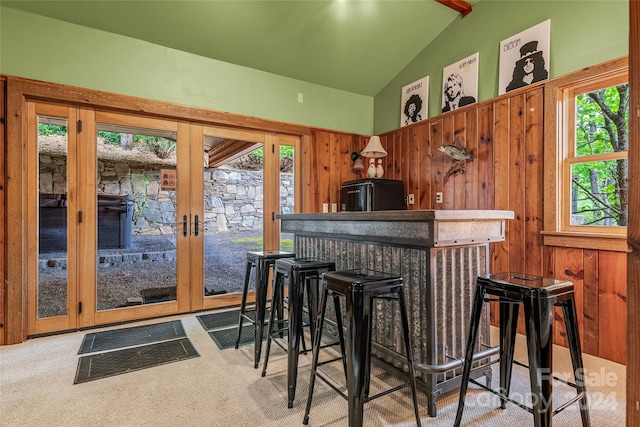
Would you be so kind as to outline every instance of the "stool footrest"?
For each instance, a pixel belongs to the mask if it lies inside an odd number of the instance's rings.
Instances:
[[[556,376],[552,376],[553,379],[558,381],[573,388],[577,388],[577,384]],[[516,360],[513,360],[513,364],[529,369],[529,366],[523,363]]]
[[[389,394],[402,389],[408,386],[410,384],[408,383],[404,383],[397,386],[391,388],[387,390],[381,392],[373,396],[368,396],[365,400],[365,402],[368,402],[378,398]]]
[[[314,369],[315,374],[317,378],[321,379],[326,384],[335,391],[346,400],[348,400],[348,396],[328,379],[328,378],[324,377],[317,369]]]
[[[470,382],[495,395],[511,403],[516,405],[532,414],[533,410],[532,408],[512,399],[509,397],[498,391],[484,385],[472,378],[469,378],[469,382]]]
[[[573,398],[566,402],[556,409],[553,411],[554,416],[572,404],[583,398],[584,394],[584,392],[580,392],[582,393],[579,393]]]

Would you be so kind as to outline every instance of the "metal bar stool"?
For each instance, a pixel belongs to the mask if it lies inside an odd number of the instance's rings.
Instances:
[[[411,389],[416,422],[419,427],[421,423],[418,406],[412,354],[402,278],[385,273],[368,270],[350,270],[325,273],[323,277],[326,284],[323,288],[315,331],[309,391],[303,424],[308,424],[315,381],[317,376],[348,401],[349,427],[361,427],[363,423],[363,408],[365,403],[403,388],[409,385]],[[408,381],[400,385],[369,397],[371,349],[371,337],[373,302],[374,298],[391,298],[393,293],[398,301],[408,369]],[[346,363],[347,396],[318,371],[318,366],[337,360],[318,362],[328,294],[333,295],[339,336],[341,343],[343,363]],[[342,316],[339,300],[340,295],[345,298],[346,341],[343,334],[341,320]]]
[[[517,405],[533,414],[535,427],[552,427],[552,416],[579,400],[583,427],[590,426],[586,389],[583,374],[584,373],[574,295],[574,287],[572,282],[515,273],[496,273],[478,277],[472,310],[455,425],[460,426],[469,381],[501,397],[501,408],[505,409],[507,401]],[[477,338],[482,308],[486,301],[500,303],[500,390],[497,391],[483,385],[470,378],[473,352]],[[552,400],[552,377],[553,317],[553,309],[556,305],[562,307],[574,373],[575,383],[564,382],[577,389],[577,395],[553,411]],[[526,406],[509,398],[512,369],[513,360],[519,308],[521,303],[524,307],[530,378],[533,407]],[[498,297],[492,300],[486,296]]]
[[[255,328],[254,357],[254,368],[258,369],[258,366],[261,354],[267,295],[269,273],[271,268],[278,259],[289,258],[295,257],[294,253],[277,250],[269,251],[253,251],[247,252],[247,259],[239,318],[237,339],[235,343],[235,349],[238,349],[242,331],[243,323],[245,319],[254,324]],[[253,308],[247,308],[247,298],[251,273],[255,268],[255,304]],[[252,318],[247,313],[254,313],[256,317]]]
[[[312,337],[313,337],[318,308],[318,289],[321,275],[326,272],[335,270],[335,263],[313,258],[292,258],[276,260],[275,265],[275,276],[274,280],[272,306],[269,321],[265,354],[262,376],[266,375],[271,344],[274,332],[281,333],[282,329],[274,331],[274,326],[277,322],[281,327],[285,320],[281,318],[276,322],[275,314],[278,309],[278,305],[284,302],[283,294],[286,278],[288,289],[288,341],[287,352],[288,366],[287,370],[288,386],[288,408],[292,408],[295,395],[297,380],[297,372],[300,342],[302,336],[304,297],[306,291]]]

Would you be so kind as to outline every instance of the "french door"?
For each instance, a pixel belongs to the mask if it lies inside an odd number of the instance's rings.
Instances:
[[[213,292],[217,285],[211,274],[216,268],[228,276],[233,268],[244,271],[244,261],[225,266],[211,262],[211,245],[204,244],[215,225],[210,207],[214,198],[207,188],[216,183],[206,160],[214,142],[222,141],[229,147],[215,150],[218,163],[225,160],[225,153],[236,155],[261,148],[263,160],[262,182],[253,187],[264,197],[255,207],[263,211],[253,221],[262,222],[256,239],[265,250],[279,248],[279,228],[275,216],[285,204],[288,213],[301,204],[281,202],[298,198],[290,185],[283,195],[281,176],[294,183],[298,174],[280,174],[280,152],[286,146],[289,154],[298,152],[299,137],[200,125],[179,121],[116,113],[45,102],[28,102],[28,189],[26,193],[28,233],[27,281],[28,289],[28,334],[32,335],[116,322],[154,317],[236,304],[240,302],[239,285],[220,292]],[[149,158],[149,148],[155,150],[156,157]]]
[[[299,172],[295,166],[298,162],[295,154],[299,151],[300,137],[247,130],[242,130],[213,126],[192,125],[191,130],[191,211],[201,225],[199,235],[190,240],[192,257],[190,261],[191,281],[191,310],[206,309],[240,304],[242,283],[246,262],[246,252],[241,252],[238,247],[234,250],[237,254],[234,262],[227,262],[222,270],[215,268],[222,252],[229,251],[228,247],[219,248],[211,244],[213,236],[224,239],[226,235],[237,237],[237,233],[228,233],[227,224],[220,224],[216,219],[214,203],[209,188],[214,173],[226,174],[225,169],[215,172],[210,171],[226,162],[250,153],[262,159],[262,169],[253,173],[235,171],[231,184],[236,194],[248,194],[258,202],[253,206],[245,203],[238,197],[228,193],[217,209],[239,214],[242,224],[234,228],[251,228],[254,232],[249,234],[253,240],[245,249],[254,250],[293,249],[291,241],[281,247],[279,223],[274,217],[284,209],[290,214],[300,207],[299,192],[295,192],[295,183],[299,181]],[[242,215],[242,209],[255,213],[248,222],[244,223],[247,216]],[[286,158],[285,164],[292,165],[285,172],[281,171],[281,158]],[[234,276],[233,283],[220,279],[220,273],[227,277]],[[250,288],[249,301],[254,298],[254,291]]]

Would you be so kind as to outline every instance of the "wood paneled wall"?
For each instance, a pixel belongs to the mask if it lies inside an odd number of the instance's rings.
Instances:
[[[5,110],[5,100],[6,80],[0,77],[0,206],[3,206],[0,210],[0,346],[5,344],[5,326],[6,322],[5,295],[5,239],[5,194],[5,135],[6,123]]]
[[[385,178],[404,180],[406,194],[414,193],[415,203],[407,209],[501,209],[515,211],[515,219],[508,222],[505,242],[492,244],[491,271],[513,271],[570,280],[575,284],[581,336],[584,352],[621,363],[626,362],[626,253],[543,246],[541,232],[543,228],[543,153],[544,117],[543,86],[532,87],[390,132],[381,136],[382,143],[389,154],[384,158]],[[366,171],[353,172],[349,153],[364,149],[367,138],[316,130],[312,135],[311,162],[315,202],[308,203],[309,211],[322,212],[322,202],[339,202],[341,181],[366,177]],[[444,178],[452,163],[451,159],[439,150],[440,146],[453,144],[464,147],[475,156],[473,162],[467,162],[463,173]],[[560,311],[556,311],[555,342],[564,345],[565,333]],[[443,203],[435,204],[436,192],[443,192]],[[497,319],[492,315],[492,322],[497,325]],[[525,332],[522,323],[519,331]]]
[[[629,1],[629,67],[630,101],[629,127],[630,131],[629,143],[629,206],[640,206],[640,51],[637,47],[640,43],[640,1]],[[640,425],[640,372],[640,310],[629,310],[627,322],[628,330],[627,343],[628,349],[627,358],[627,412],[626,426],[635,426]],[[629,209],[628,244],[632,248],[627,261],[628,287],[628,299],[630,307],[637,307],[640,303],[640,209]]]

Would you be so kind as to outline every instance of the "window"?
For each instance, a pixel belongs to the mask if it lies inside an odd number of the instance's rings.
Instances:
[[[545,124],[545,165],[555,165],[545,176],[545,225],[543,233],[545,244],[563,246],[627,251],[626,241],[628,205],[628,146],[629,90],[627,66],[625,60],[616,60],[604,65],[581,71],[550,83],[545,89],[545,108],[549,119]]]
[[[564,146],[562,204],[562,228],[566,230],[574,230],[593,231],[586,228],[613,227],[621,230],[605,229],[597,229],[601,232],[621,232],[627,224],[628,117],[629,86],[625,75],[616,78],[596,81],[587,85],[565,90],[568,96],[565,121],[570,132],[567,136]]]

